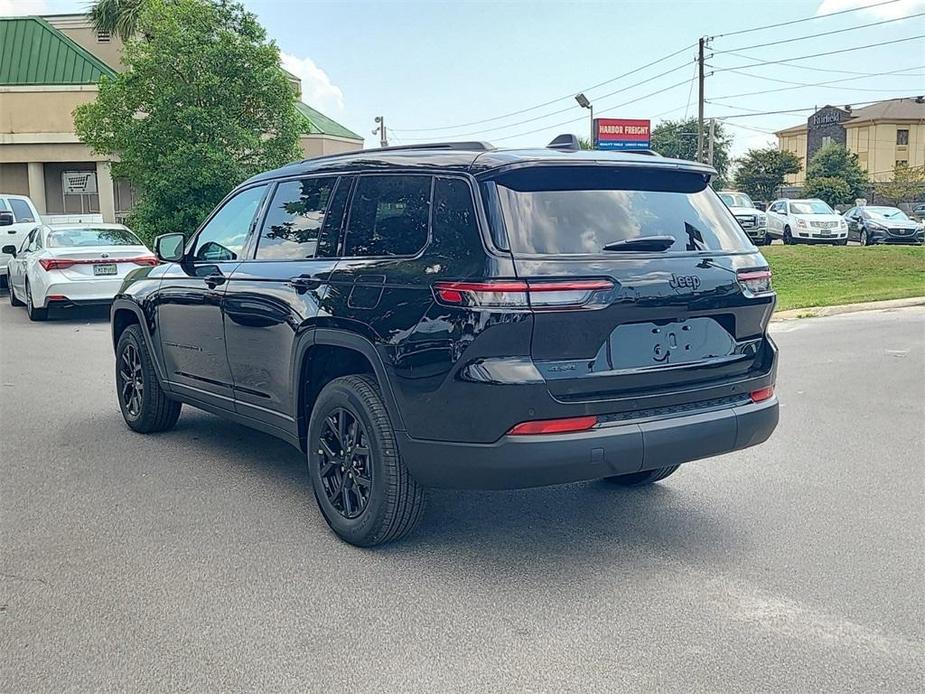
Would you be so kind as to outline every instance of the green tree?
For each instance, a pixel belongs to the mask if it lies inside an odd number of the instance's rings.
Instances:
[[[664,121],[651,130],[651,148],[663,156],[696,161],[698,124],[697,117],[685,120],[673,121]],[[713,165],[719,175],[716,185],[721,185],[729,170],[732,138],[722,123],[717,121],[714,130]],[[705,124],[704,143],[704,158],[708,149],[709,126]]]
[[[818,198],[824,201],[834,208],[836,205],[852,203],[855,198],[848,183],[841,177],[825,176],[808,179],[803,191],[804,197]]]
[[[878,197],[882,197],[888,202],[895,205],[905,202],[913,202],[925,193],[925,166],[913,167],[900,164],[895,167],[892,180],[876,184],[876,192]]]
[[[114,79],[103,78],[96,101],[78,107],[74,112],[76,132],[95,152],[114,157],[113,175],[127,179],[139,193],[131,223],[146,240],[168,231],[191,233],[214,206],[231,188],[255,173],[281,165],[300,156],[298,141],[302,121],[295,107],[295,94],[279,67],[279,51],[252,14],[228,0],[146,0],[137,21],[137,32],[146,39],[130,38],[122,55],[127,68]]]
[[[135,34],[139,16],[146,0],[98,0],[90,7],[90,17],[94,27],[98,31],[105,31],[119,36],[125,43]]]
[[[822,198],[831,205],[852,203],[855,198],[864,196],[869,184],[867,173],[860,167],[857,155],[840,144],[831,142],[822,146],[811,158],[807,167],[806,191],[818,189],[825,189],[832,195],[840,194],[837,199]],[[833,186],[830,182],[820,183],[812,183],[817,179],[839,179],[845,186]],[[848,191],[842,195],[838,191]]]
[[[781,151],[773,148],[753,149],[746,152],[744,156],[737,160],[738,166],[735,176],[735,184],[737,189],[742,190],[756,200],[769,201],[774,199],[778,188],[783,184],[786,175],[798,173],[802,167],[801,159],[791,152]]]

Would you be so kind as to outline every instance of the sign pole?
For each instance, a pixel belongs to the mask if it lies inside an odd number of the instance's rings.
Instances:
[[[699,96],[698,113],[697,153],[697,162],[703,162],[703,157],[704,149],[703,145],[704,129],[704,56],[705,38],[701,37],[699,40],[698,63]]]

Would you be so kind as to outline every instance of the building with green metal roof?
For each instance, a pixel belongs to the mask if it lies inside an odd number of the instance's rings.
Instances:
[[[133,204],[133,193],[125,181],[112,181],[108,159],[93,153],[76,137],[71,113],[79,105],[95,99],[99,80],[125,69],[121,62],[122,43],[118,36],[95,30],[85,13],[35,17],[0,17],[0,188],[0,192],[29,195],[41,214],[49,215],[101,215],[106,222],[126,217]],[[363,148],[364,138],[299,100],[295,105],[305,124],[300,144],[306,157],[356,150]],[[93,172],[96,192],[74,191],[67,183],[80,177],[68,176],[74,172]],[[301,96],[301,83],[299,77],[283,70],[294,88]]]

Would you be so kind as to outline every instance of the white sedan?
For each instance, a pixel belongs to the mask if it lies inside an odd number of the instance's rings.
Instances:
[[[139,267],[157,265],[157,259],[145,245],[125,226],[117,224],[82,224],[78,225],[42,226],[31,231],[18,249],[12,246],[3,246],[3,252],[13,256],[8,263],[10,301],[15,306],[26,305],[31,320],[45,320],[50,306],[98,305],[111,302],[121,285],[123,279],[130,271]]]

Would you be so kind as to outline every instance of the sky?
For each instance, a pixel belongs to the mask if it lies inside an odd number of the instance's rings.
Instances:
[[[376,146],[374,116],[384,116],[392,145],[425,141],[482,140],[504,147],[543,146],[560,133],[589,134],[589,114],[576,103],[573,95],[582,90],[593,103],[596,116],[651,119],[653,123],[697,114],[696,43],[700,36],[713,36],[707,53],[706,116],[722,118],[733,136],[733,154],[775,143],[773,131],[803,122],[815,106],[853,104],[925,93],[925,0],[899,0],[843,14],[832,13],[871,5],[884,0],[684,0],[671,2],[433,1],[352,1],[244,0],[279,46],[284,67],[302,78],[304,101],[366,138],[366,146]],[[0,0],[0,15],[72,12],[86,9],[87,0]],[[734,35],[738,31],[807,18],[814,20]],[[753,115],[758,112],[805,109],[797,113]],[[792,59],[846,49],[853,50],[796,61]],[[849,31],[789,41],[844,29]]]

